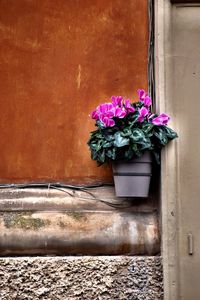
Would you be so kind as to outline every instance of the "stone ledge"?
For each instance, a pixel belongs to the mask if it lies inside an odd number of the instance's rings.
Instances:
[[[58,212],[54,211],[22,212],[0,212],[0,256],[11,255],[39,255],[43,254],[54,255],[121,255],[157,255],[160,251],[160,240],[157,214],[149,213],[138,213],[115,211],[82,211],[64,211]]]
[[[21,300],[25,299],[28,300],[90,300],[155,300],[163,299],[162,266],[162,260],[160,256],[136,257],[118,256],[68,257],[30,257],[0,258],[0,300],[12,300],[16,299]]]
[[[83,191],[60,188],[53,189],[51,185],[50,189],[44,188],[10,188],[0,189],[0,256],[11,255],[111,255],[157,255],[160,251],[160,239],[158,219],[157,202],[154,198],[141,199],[115,198],[114,187],[101,187]]]

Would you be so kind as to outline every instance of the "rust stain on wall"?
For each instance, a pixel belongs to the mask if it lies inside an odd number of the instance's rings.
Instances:
[[[1,155],[0,172],[0,182],[41,181],[87,182],[106,181],[111,181],[110,168],[106,167],[97,168],[96,163],[91,161],[89,151],[86,144],[90,132],[95,127],[88,115],[97,104],[108,99],[113,95],[123,95],[133,99],[136,95],[137,88],[147,88],[147,53],[148,33],[147,0],[103,0],[99,1],[91,0],[60,0],[56,1],[44,0],[0,0],[0,89],[1,93],[0,124],[1,137],[0,142]]]

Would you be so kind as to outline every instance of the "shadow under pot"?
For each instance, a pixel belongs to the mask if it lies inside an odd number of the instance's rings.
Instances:
[[[117,161],[112,163],[113,175],[114,176],[115,192],[117,197],[135,197],[140,198],[138,197],[144,198],[148,197],[149,193],[150,182],[152,174],[152,157],[151,152],[147,151],[140,157],[135,157],[128,161]]]

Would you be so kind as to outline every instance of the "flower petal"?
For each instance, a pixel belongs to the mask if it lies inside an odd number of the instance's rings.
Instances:
[[[166,114],[163,113],[161,114],[152,120],[152,123],[155,125],[159,126],[163,125],[167,125],[170,119],[170,117]]]
[[[143,122],[145,117],[148,115],[149,111],[146,107],[141,107],[143,108],[139,108],[138,111],[139,113],[138,122]]]
[[[111,97],[112,103],[114,106],[122,106],[123,101],[123,97],[121,96],[113,96]]]
[[[144,100],[142,100],[144,104],[144,105],[148,107],[152,105],[152,101],[150,97],[149,96],[145,96]]]
[[[145,96],[146,98],[146,94],[145,90],[141,89],[138,89],[137,92],[139,96],[140,101],[141,100],[144,100]]]
[[[124,118],[126,114],[126,113],[125,109],[118,107],[116,107],[115,112],[115,117],[122,118]]]
[[[126,99],[125,102],[125,107],[127,111],[127,113],[131,113],[135,112],[135,108],[131,106],[130,100],[128,99]]]
[[[100,116],[100,120],[104,125],[106,127],[113,127],[115,125],[115,121],[114,120],[107,117],[103,115]]]

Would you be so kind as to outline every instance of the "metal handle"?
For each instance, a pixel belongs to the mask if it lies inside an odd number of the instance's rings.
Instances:
[[[189,233],[188,236],[188,253],[189,255],[193,255],[194,245],[193,241],[193,237],[192,233]]]

